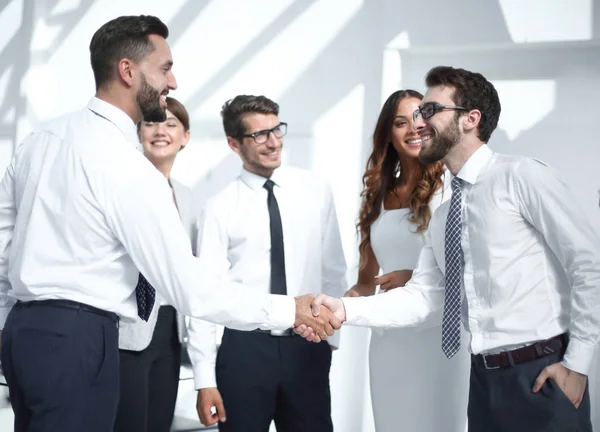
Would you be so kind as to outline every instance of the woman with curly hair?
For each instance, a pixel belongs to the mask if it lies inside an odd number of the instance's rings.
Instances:
[[[380,113],[373,136],[373,148],[363,176],[362,202],[358,225],[361,238],[358,282],[347,292],[345,296],[367,296],[404,286],[411,276],[425,241],[428,225],[433,211],[451,195],[449,176],[440,162],[424,166],[418,158],[422,140],[413,128],[413,113],[418,107],[423,96],[415,90],[399,90],[389,96]],[[461,432],[465,431],[469,365],[467,352],[463,350],[448,361],[441,349],[441,322],[439,318],[417,328],[391,329],[372,329],[369,353],[371,393],[376,432],[428,432],[432,431]]]

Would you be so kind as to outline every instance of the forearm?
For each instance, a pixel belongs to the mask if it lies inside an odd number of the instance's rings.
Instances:
[[[209,388],[216,387],[216,376],[215,371],[217,351],[216,334],[216,326],[206,321],[191,318],[188,328],[188,340],[187,349],[192,367],[194,380],[195,389]]]
[[[535,160],[524,160],[515,178],[515,195],[518,200],[523,217],[537,229],[563,267],[568,277],[571,291],[562,295],[568,295],[571,303],[570,312],[567,308],[563,313],[568,314],[570,321],[569,330],[570,340],[563,361],[564,366],[579,373],[587,375],[591,366],[596,349],[600,342],[600,240],[595,230],[584,216],[584,212],[572,198],[572,194],[567,185],[556,171]],[[566,286],[560,286],[561,291]]]
[[[376,285],[373,283],[369,283],[371,284],[357,282],[357,284],[350,288],[361,296],[371,296],[375,294],[376,292]]]
[[[295,318],[295,302],[293,297],[260,294],[238,283],[231,282],[225,277],[217,276],[210,259],[193,257],[187,234],[181,224],[168,187],[162,180],[148,176],[140,186],[133,183],[115,193],[109,203],[108,216],[111,228],[127,250],[137,268],[165,299],[176,307],[182,314],[243,330],[250,330],[258,328],[283,330],[293,326]]]
[[[443,305],[443,292],[428,293],[413,288],[401,287],[382,295],[342,299],[345,308],[346,316],[345,324],[354,326],[386,328],[418,326],[425,321],[433,314],[440,310]]]

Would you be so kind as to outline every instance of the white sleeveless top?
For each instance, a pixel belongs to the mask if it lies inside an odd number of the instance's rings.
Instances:
[[[399,431],[422,432],[438,431],[461,432],[465,431],[470,367],[470,357],[465,347],[449,361],[441,351],[441,314],[436,314],[416,328],[372,329],[369,352],[370,387],[375,428],[376,432],[395,432]],[[371,245],[383,273],[388,273],[399,270],[411,270],[416,267],[420,252],[426,241],[427,232],[416,233],[417,224],[409,222],[410,213],[409,209],[383,210],[371,227]],[[434,194],[430,202],[432,213],[451,196],[451,175],[447,170],[444,175],[444,186]]]
[[[370,228],[371,246],[383,273],[384,274],[399,270],[413,270],[416,266],[420,252],[425,243],[426,232],[417,233],[417,224],[409,221],[411,210],[407,208],[387,210],[382,207],[380,215]],[[444,185],[436,192],[429,203],[432,213],[438,208],[441,203],[450,198],[451,193],[450,184],[450,174],[446,171],[443,177]]]

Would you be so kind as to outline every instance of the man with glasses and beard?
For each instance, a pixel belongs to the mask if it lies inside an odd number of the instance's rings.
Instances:
[[[199,220],[197,251],[199,257],[210,262],[215,279],[233,280],[248,286],[249,291],[264,295],[268,293],[294,296],[324,292],[338,297],[346,291],[346,269],[332,193],[327,183],[307,171],[280,166],[283,140],[288,124],[279,121],[279,105],[264,96],[241,95],[225,103],[221,113],[228,145],[242,159],[242,173],[222,191],[207,202]],[[219,422],[220,432],[267,432],[273,419],[278,431],[332,432],[329,374],[333,349],[339,346],[338,334],[326,344],[313,344],[296,335],[292,330],[242,332],[226,327],[217,356],[216,326],[193,318],[188,328],[188,347],[198,394],[197,410],[203,425],[211,425]],[[211,407],[216,407],[216,413],[211,413]]]
[[[136,125],[141,119],[158,123],[165,120],[166,95],[176,88],[172,57],[166,41],[168,29],[157,17],[133,16],[112,19],[95,33],[90,44],[91,62],[96,84],[96,95],[85,108],[39,127],[17,149],[0,186],[0,326],[3,330],[1,358],[15,416],[15,431],[107,432],[113,429],[118,400],[118,319],[131,320],[137,315],[147,321],[155,301],[155,286],[162,298],[187,315],[202,318],[243,330],[264,329],[285,330],[306,320],[320,327],[320,338],[327,338],[340,323],[335,320],[315,322],[310,311],[311,295],[295,298],[250,292],[238,283],[212,279],[204,261],[193,256],[185,229],[180,222],[167,179],[139,152]]]
[[[574,202],[567,186],[556,171],[536,159],[495,153],[486,144],[497,125],[500,113],[500,103],[495,87],[480,74],[449,67],[435,67],[426,76],[428,91],[414,115],[416,128],[422,139],[421,159],[425,164],[441,160],[453,174],[451,199],[439,207],[430,222],[430,244],[422,249],[417,268],[407,285],[382,296],[337,299],[319,295],[313,306],[315,315],[328,308],[349,325],[380,327],[416,326],[438,311],[443,316],[440,348],[450,359],[462,344],[468,344],[472,353],[468,422],[470,432],[592,431],[587,378],[600,337],[600,244],[597,234]],[[461,340],[460,321],[471,335],[470,340]],[[311,329],[301,326],[296,330],[311,339]]]

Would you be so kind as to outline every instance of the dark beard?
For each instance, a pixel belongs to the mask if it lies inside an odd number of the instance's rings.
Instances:
[[[445,129],[440,133],[436,133],[434,137],[431,138],[431,143],[427,148],[423,147],[419,153],[418,157],[421,163],[425,164],[425,165],[440,161],[442,159],[448,154],[453,147],[457,145],[460,140],[460,134],[458,126],[458,118],[455,117],[453,122]]]
[[[166,112],[160,105],[160,99],[161,93],[148,84],[144,75],[142,73],[142,86],[137,94],[136,99],[137,103],[140,108],[144,121],[149,122],[164,122],[166,119]]]

